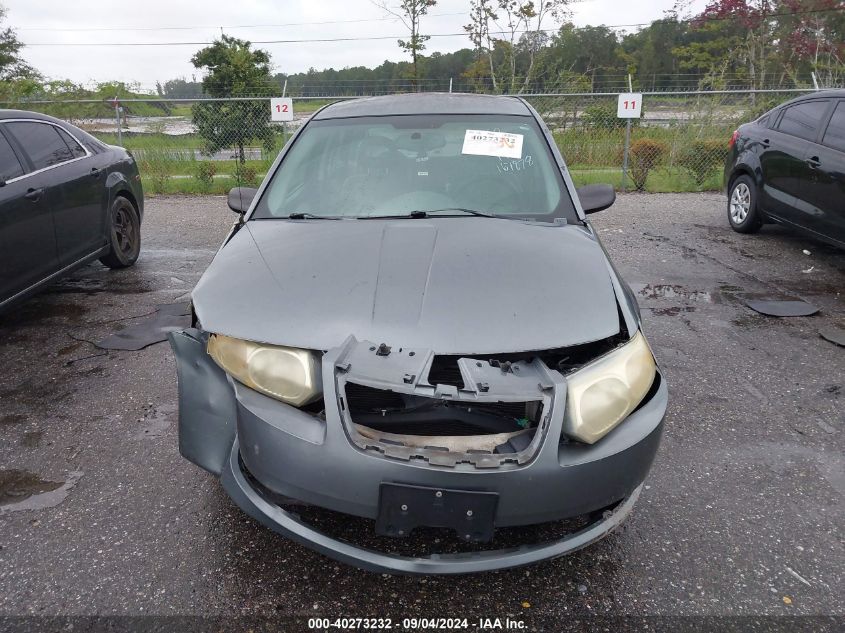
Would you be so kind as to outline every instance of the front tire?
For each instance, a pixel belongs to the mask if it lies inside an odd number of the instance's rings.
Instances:
[[[740,233],[752,233],[758,231],[763,224],[757,205],[757,191],[753,180],[747,175],[741,175],[732,182],[728,197],[727,209],[729,222],[732,229]]]
[[[140,253],[141,240],[139,215],[132,202],[122,196],[117,196],[111,206],[109,217],[109,227],[110,249],[108,253],[99,259],[106,266],[113,269],[125,268],[134,265]]]

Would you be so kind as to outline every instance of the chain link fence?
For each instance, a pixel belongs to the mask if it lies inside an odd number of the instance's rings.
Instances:
[[[629,153],[625,161],[626,121],[616,117],[617,93],[535,93],[523,95],[547,122],[577,184],[608,183],[622,189],[661,192],[716,190],[722,187],[722,171],[731,133],[741,122],[750,121],[777,104],[808,91],[783,89],[758,91],[643,92],[643,117],[632,122]],[[336,93],[332,96],[294,97],[294,122],[271,123],[269,98],[191,99],[128,99],[117,102],[88,99],[69,101],[33,101],[1,105],[47,113],[71,122],[109,144],[121,145],[132,151],[139,163],[147,193],[223,193],[233,186],[258,184],[292,133],[317,109],[335,100],[355,97]],[[623,164],[629,165],[623,178]]]
[[[643,92],[642,118],[632,120],[628,160],[625,161],[626,120],[616,118],[617,94],[531,95],[526,97],[548,124],[577,184],[606,182],[623,189],[657,192],[673,192],[717,190],[722,187],[723,169],[732,133],[740,124],[753,120],[778,104],[807,92],[800,90],[771,90],[773,91]],[[623,178],[622,167],[627,163],[629,167]]]
[[[65,120],[88,132],[105,143],[124,147],[131,151],[138,163],[146,193],[222,194],[236,186],[257,186],[292,133],[320,105],[316,103],[306,112],[299,112],[295,121],[285,124],[270,122],[270,103],[268,98],[233,98],[229,99],[130,99],[118,101],[87,100],[37,101],[0,105],[45,113]]]

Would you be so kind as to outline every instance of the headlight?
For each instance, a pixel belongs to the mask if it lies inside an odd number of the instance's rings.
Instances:
[[[314,352],[300,349],[260,344],[213,333],[209,338],[207,352],[222,369],[243,384],[264,394],[298,407],[315,400],[322,392],[321,362],[319,358]]]
[[[612,430],[636,408],[650,389],[656,374],[655,360],[646,340],[640,331],[628,343],[568,376],[568,391],[563,431],[566,435],[592,445]]]

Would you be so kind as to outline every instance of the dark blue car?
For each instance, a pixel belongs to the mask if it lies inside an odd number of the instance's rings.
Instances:
[[[143,214],[143,195],[138,168],[131,154],[124,149],[104,144],[75,126],[43,114],[12,110],[0,110],[0,310],[32,293],[61,275],[97,259],[110,268],[121,268],[133,265],[140,253],[140,226]]]

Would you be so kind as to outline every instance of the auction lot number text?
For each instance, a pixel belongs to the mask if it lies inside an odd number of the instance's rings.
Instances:
[[[352,617],[324,618],[308,618],[308,628],[316,630],[403,630],[410,631],[433,630],[499,630],[520,630],[525,628],[525,623],[521,620],[493,618],[482,618],[476,621],[471,621],[467,618],[425,617],[411,617],[394,620],[390,618],[374,618]]]

